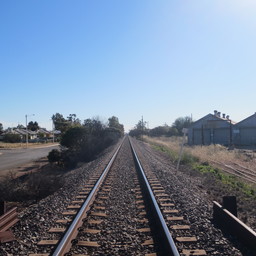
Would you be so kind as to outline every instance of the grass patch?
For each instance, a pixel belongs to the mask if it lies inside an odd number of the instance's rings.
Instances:
[[[159,151],[166,153],[174,163],[178,163],[179,153],[171,149],[166,146],[157,144],[152,144],[153,148]],[[199,158],[192,155],[186,152],[184,152],[181,159],[181,164],[187,164],[191,165],[195,162],[198,162],[199,160]]]
[[[6,149],[21,148],[25,148],[27,145],[26,143],[10,143],[0,142],[0,149]],[[38,142],[36,143],[28,143],[28,146],[29,148],[38,147],[40,145],[49,145],[53,144],[53,145],[57,143],[47,142],[48,143],[42,142]]]
[[[167,147],[162,145],[156,144],[152,144],[153,148],[161,152],[163,152],[167,154],[173,162],[179,161],[178,160],[178,154],[174,151],[173,151]]]
[[[181,161],[181,164],[186,165],[190,167],[195,171],[197,171],[204,175],[210,174],[215,179],[227,186],[231,189],[235,191],[240,192],[253,199],[256,199],[256,187],[246,183],[239,180],[236,176],[227,174],[220,169],[213,166],[209,164],[208,160],[214,151],[217,156],[221,156],[221,159],[227,159],[230,161],[232,154],[237,158],[242,158],[242,156],[238,156],[236,152],[229,152],[221,146],[211,146],[202,149],[196,148],[190,148],[184,151]],[[177,163],[179,154],[180,146],[181,141],[177,138],[173,139],[172,143],[164,141],[163,138],[157,140],[147,137],[146,141],[151,144],[153,148],[159,151],[166,153],[174,163]],[[193,149],[195,150],[193,155]],[[208,158],[206,157],[208,154]],[[200,152],[200,154],[197,153]]]
[[[63,181],[62,177],[64,173],[63,170],[56,170],[56,167],[53,168],[52,166],[48,165],[45,170],[33,173],[27,174],[18,178],[16,178],[14,173],[10,172],[0,183],[0,201],[23,202],[31,200],[37,201],[53,193],[63,186]]]
[[[226,174],[218,168],[216,168],[212,166],[207,163],[194,163],[193,166],[193,170],[196,170],[203,174],[207,173],[211,173],[214,177],[215,178],[223,183],[223,184],[228,185],[234,190],[239,191],[250,197],[253,197],[251,198],[256,199],[256,189],[252,186],[243,182],[239,181],[236,176]]]

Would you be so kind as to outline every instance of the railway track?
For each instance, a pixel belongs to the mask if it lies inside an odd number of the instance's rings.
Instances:
[[[225,163],[211,160],[211,162],[219,168],[223,169],[223,170],[229,174],[233,175],[246,181],[248,181],[251,183],[256,184],[256,174],[254,171],[247,168],[243,166],[236,163],[228,162],[230,163]]]
[[[103,172],[101,170],[97,170],[84,185],[82,189],[63,213],[61,219],[56,220],[56,225],[50,228],[48,234],[38,242],[38,249],[29,256],[64,255],[144,255],[148,256],[161,255],[206,255],[206,251],[197,247],[197,237],[190,228],[185,217],[180,214],[174,203],[166,192],[161,183],[153,173],[149,171],[144,171],[137,154],[127,137],[119,147]]]

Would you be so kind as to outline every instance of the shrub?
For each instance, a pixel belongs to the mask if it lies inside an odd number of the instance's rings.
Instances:
[[[18,201],[20,202],[30,200],[39,200],[53,193],[60,188],[63,184],[63,180],[59,177],[55,175],[45,175],[45,173],[33,173],[21,178],[13,179],[12,174],[4,180],[0,182],[0,200],[5,201]]]
[[[21,142],[21,138],[20,135],[16,134],[6,134],[5,136],[4,134],[3,141],[9,143],[14,143]]]
[[[61,160],[61,152],[59,150],[55,149],[51,150],[53,151],[50,151],[47,157],[49,162],[51,163],[55,163],[57,162],[59,164]]]

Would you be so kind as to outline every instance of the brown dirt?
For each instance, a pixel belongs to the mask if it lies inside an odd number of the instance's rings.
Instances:
[[[37,172],[42,169],[42,168],[48,164],[49,164],[47,158],[45,157],[46,158],[42,158],[35,161],[24,164],[23,165],[1,171],[0,176],[0,181],[5,179],[7,177],[17,178],[27,174]]]

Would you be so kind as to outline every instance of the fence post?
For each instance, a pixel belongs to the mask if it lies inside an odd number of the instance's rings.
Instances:
[[[6,208],[5,201],[0,201],[0,215],[1,215],[5,214],[6,210]]]
[[[234,196],[224,196],[223,199],[223,207],[233,214],[233,215],[237,217],[237,206],[236,197]]]

